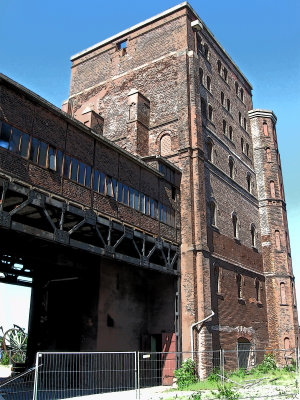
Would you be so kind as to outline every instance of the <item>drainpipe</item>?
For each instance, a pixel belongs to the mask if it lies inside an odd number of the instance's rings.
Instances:
[[[192,324],[190,328],[191,347],[192,355],[192,360],[194,360],[194,345],[193,334],[193,330],[197,325],[201,324],[206,321],[210,318],[214,316],[215,314],[212,310],[212,313],[210,315],[203,319],[197,322]],[[201,331],[201,328],[200,329]]]

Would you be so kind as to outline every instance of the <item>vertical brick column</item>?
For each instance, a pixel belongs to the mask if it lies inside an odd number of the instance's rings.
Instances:
[[[298,320],[295,295],[294,277],[292,268],[287,220],[281,166],[276,134],[276,117],[272,111],[256,109],[249,111],[253,143],[255,171],[257,175],[257,186],[259,205],[264,272],[266,277],[266,295],[268,311],[268,328],[271,348],[278,348],[295,347],[298,343]]]

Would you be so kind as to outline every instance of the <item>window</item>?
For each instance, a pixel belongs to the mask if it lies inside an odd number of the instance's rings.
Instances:
[[[239,122],[240,126],[242,121],[241,113],[240,111],[238,115]]]
[[[224,92],[221,92],[221,103],[224,107]]]
[[[129,121],[134,120],[136,116],[136,103],[131,103],[129,106]]]
[[[203,83],[203,69],[201,68],[199,68],[199,80],[202,85]]]
[[[233,131],[232,126],[229,126],[229,139],[232,140],[233,140]]]
[[[210,221],[210,225],[215,226],[216,226],[216,205],[214,201],[212,201],[214,200],[210,201],[209,205]]]
[[[244,140],[245,139],[241,138],[241,149],[243,153],[244,151]]]
[[[227,124],[226,120],[223,119],[223,133],[226,134],[227,128]]]
[[[233,157],[229,157],[229,174],[230,178],[234,178],[234,162],[232,158]]]
[[[268,127],[267,123],[265,122],[263,122],[263,132],[265,136],[269,136]]]
[[[266,150],[266,157],[268,162],[271,162],[271,151],[269,147],[267,147]]]
[[[289,350],[290,348],[290,341],[288,337],[285,337],[284,340],[284,348],[285,350]]]
[[[207,77],[207,88],[210,92],[211,90],[211,79],[208,75]]]
[[[48,165],[49,169],[53,170],[54,172],[56,169],[56,153],[55,148],[54,148],[51,146],[49,146],[48,155]]]
[[[234,212],[232,216],[233,233],[234,238],[238,239],[238,221],[237,216]]]
[[[224,66],[223,68],[223,76],[225,81],[227,82],[228,76],[228,72],[226,68]]]
[[[215,266],[214,269],[215,286],[216,290],[216,294],[221,294],[222,286],[221,288],[222,275],[222,271],[220,267],[219,266]]]
[[[247,122],[245,117],[243,120],[243,126],[246,131],[247,129]]]
[[[252,247],[256,247],[256,228],[254,224],[251,224],[251,243]]]
[[[280,284],[280,298],[281,304],[286,305],[287,301],[286,303],[286,293],[285,284],[286,283],[282,282]]]
[[[280,234],[279,230],[275,230],[275,245],[277,250],[281,250],[281,243]]]
[[[230,113],[231,108],[231,104],[230,99],[227,99],[227,109]]]
[[[11,126],[3,122],[0,122],[0,127],[1,131],[0,136],[0,147],[7,149],[8,149],[11,132]]]
[[[249,145],[250,144],[246,143],[246,155],[249,156]]]
[[[206,118],[207,116],[206,106],[206,102],[204,98],[201,97],[201,109],[202,117]]]
[[[261,298],[260,300],[260,283],[258,279],[256,277],[255,282],[256,297],[256,301],[259,302],[260,302]]]
[[[274,198],[276,197],[275,188],[275,184],[273,180],[271,180],[270,183],[270,195],[273,199]]]
[[[244,100],[244,92],[242,88],[240,90],[240,97],[243,102]]]
[[[207,44],[205,43],[203,47],[203,54],[204,56],[208,61],[209,57],[209,49]]]
[[[248,172],[247,177],[247,189],[250,194],[251,192],[251,176]]]
[[[121,50],[126,51],[127,45],[127,40],[124,40],[120,42],[117,44],[118,49]]]
[[[202,52],[202,41],[201,37],[197,34],[197,50],[198,54],[200,52]]]
[[[237,82],[235,82],[235,90],[237,96],[238,94],[239,87]]]
[[[237,274],[236,278],[237,286],[237,293],[238,299],[242,299],[242,278],[240,274]]]
[[[207,157],[210,162],[213,162],[213,142],[210,140],[208,140],[206,144],[207,148]]]
[[[221,70],[222,66],[220,59],[219,61],[218,59],[217,64],[218,73],[221,74]]]
[[[64,177],[68,179],[69,179],[70,174],[70,170],[71,160],[69,156],[67,154],[64,158]],[[31,151],[32,149],[32,143],[31,145]]]
[[[213,109],[211,105],[209,105],[208,108],[208,117],[210,121],[213,121]]]

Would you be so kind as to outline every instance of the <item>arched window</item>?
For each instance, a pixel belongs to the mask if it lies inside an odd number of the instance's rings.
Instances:
[[[238,299],[242,299],[242,278],[240,274],[237,274],[236,278],[237,286],[237,291]]]
[[[203,69],[201,68],[199,68],[199,80],[202,85],[203,83]]]
[[[250,194],[251,192],[251,176],[248,172],[247,177],[247,189]]]
[[[221,62],[219,59],[217,62],[218,73],[220,74],[221,72],[221,66],[222,68]]]
[[[237,96],[238,94],[239,86],[237,82],[235,82],[235,90]]]
[[[233,131],[232,126],[229,126],[229,136],[230,140],[233,140]]]
[[[230,113],[231,108],[231,104],[230,99],[227,99],[227,109]]]
[[[244,140],[245,139],[241,138],[241,149],[243,153],[244,151]]]
[[[161,156],[165,156],[170,154],[171,152],[171,138],[169,134],[163,135],[160,141],[160,152]]]
[[[221,104],[224,105],[224,92],[221,92]]]
[[[223,76],[225,81],[227,82],[228,76],[228,72],[226,68],[224,66],[223,68]]]
[[[249,145],[250,144],[246,143],[246,155],[249,156]]]
[[[210,92],[211,90],[211,79],[208,75],[206,80],[207,82],[207,88]]]
[[[245,117],[243,120],[243,126],[246,131],[247,129],[247,122]]]
[[[215,226],[216,226],[216,205],[214,201],[212,200],[211,200],[209,205],[210,219],[210,225]]]
[[[210,121],[213,121],[213,109],[211,105],[209,105],[208,108],[208,117]]]
[[[239,118],[238,116],[239,120],[239,124],[241,125],[242,119],[241,112],[239,112]]]
[[[282,282],[280,284],[280,298],[281,304],[285,305],[286,303],[286,293],[285,284],[286,283]]]
[[[227,128],[227,123],[223,118],[223,133],[226,134]]]
[[[232,218],[233,230],[233,234],[234,238],[238,238],[238,222],[237,215],[234,213],[233,212]]]
[[[233,157],[229,157],[229,176],[232,178],[234,178],[234,162],[232,158]]]
[[[256,301],[259,302],[261,301],[260,296],[260,283],[258,279],[256,277],[255,282],[256,297]]]
[[[206,102],[204,98],[202,96],[201,98],[201,112],[203,117],[205,118],[207,117]]]
[[[288,337],[285,337],[284,340],[284,348],[285,350],[289,350],[290,348],[290,341]]]
[[[213,144],[212,140],[209,139],[206,144],[207,148],[207,157],[210,162],[213,162]]]
[[[256,229],[254,224],[252,224],[251,227],[251,245],[254,247],[256,247]]]
[[[268,127],[268,126],[266,122],[263,122],[263,131],[265,136],[269,136]]]
[[[266,157],[268,162],[271,162],[271,151],[269,147],[267,147],[266,150]]]
[[[275,198],[276,197],[275,188],[275,184],[273,180],[271,180],[270,183],[270,193],[271,197]]]
[[[277,250],[281,250],[281,245],[280,234],[279,230],[275,230],[275,245]]]

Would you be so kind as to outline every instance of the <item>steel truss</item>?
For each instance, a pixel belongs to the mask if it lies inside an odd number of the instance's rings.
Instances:
[[[92,209],[88,209],[72,204],[66,200],[55,197],[49,193],[28,187],[23,184],[0,178],[1,201],[0,206],[0,227],[31,235],[38,238],[82,250],[116,260],[121,261],[141,267],[155,270],[173,275],[179,275],[179,246],[138,229],[97,213]],[[12,281],[14,276],[29,276],[28,272],[25,268],[16,270],[13,261],[6,263],[0,260],[0,269],[3,276],[0,280]]]

